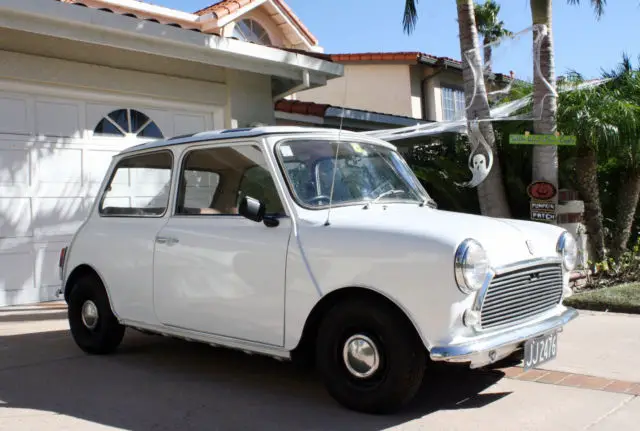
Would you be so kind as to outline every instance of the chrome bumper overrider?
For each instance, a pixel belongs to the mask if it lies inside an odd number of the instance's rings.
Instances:
[[[493,336],[483,337],[477,340],[443,346],[433,346],[430,350],[430,356],[433,361],[461,362],[471,362],[471,367],[475,368],[486,365],[501,359],[509,355],[520,348],[527,340],[555,330],[559,330],[566,324],[578,316],[578,312],[571,308],[566,308],[561,314],[521,327],[509,332],[502,332]]]

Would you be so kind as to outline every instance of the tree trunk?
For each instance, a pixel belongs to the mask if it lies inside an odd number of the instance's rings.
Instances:
[[[545,24],[547,28],[547,34],[541,46],[540,59],[540,67],[542,74],[549,84],[555,89],[556,85],[552,28],[552,0],[530,0],[533,24]],[[554,134],[557,129],[556,117],[557,111],[557,101],[535,69],[535,56],[534,59],[534,103],[533,110],[535,118],[533,128],[535,134]],[[547,145],[535,145],[533,151],[532,181],[545,181],[551,183],[558,189],[558,155],[557,146]],[[535,41],[538,36],[539,31],[534,28],[534,56],[535,54]],[[557,195],[553,202],[557,204]]]
[[[510,212],[503,180],[502,172],[499,160],[494,131],[491,122],[481,122],[480,131],[491,148],[493,153],[493,166],[487,177],[478,187],[478,195],[481,213],[488,216],[510,218]],[[456,0],[459,26],[460,44],[462,59],[464,86],[466,102],[467,106],[474,94],[474,77],[472,72],[471,65],[481,74],[482,68],[482,62],[480,54],[474,11],[474,0]],[[483,77],[477,81],[476,96],[466,113],[468,120],[490,118],[490,109]],[[465,52],[471,52],[468,60]]]
[[[485,65],[484,72],[488,75],[490,75],[492,71],[492,63],[491,65],[492,57],[492,47],[487,45],[492,42],[486,37],[485,36],[483,41],[484,47],[484,67]]]
[[[630,237],[633,224],[640,195],[640,172],[634,171],[630,175],[625,173],[621,177],[618,192],[616,212],[616,222],[611,245],[611,255],[616,259],[620,257],[625,251]]]
[[[599,191],[599,186],[597,174],[597,157],[595,152],[592,148],[585,145],[579,152],[576,162],[576,184],[581,197],[584,202],[585,210],[584,215],[591,252],[594,261],[599,262],[605,259],[605,247],[602,211],[600,202]],[[579,141],[577,145],[582,145]]]

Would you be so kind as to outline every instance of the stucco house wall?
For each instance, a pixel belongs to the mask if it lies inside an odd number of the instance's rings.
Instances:
[[[403,116],[415,117],[410,70],[408,64],[344,64],[344,77],[334,79],[328,82],[326,86],[298,92],[295,97],[298,100],[327,104]]]

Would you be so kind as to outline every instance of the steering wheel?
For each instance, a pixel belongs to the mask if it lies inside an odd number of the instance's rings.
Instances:
[[[306,201],[309,203],[313,203],[325,200],[328,202],[330,201],[330,197],[325,195],[320,195],[309,199],[309,200]]]

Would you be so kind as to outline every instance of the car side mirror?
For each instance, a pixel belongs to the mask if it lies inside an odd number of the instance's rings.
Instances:
[[[257,222],[263,221],[265,213],[266,207],[262,202],[257,199],[248,196],[244,196],[241,200],[238,207],[238,213],[248,219]]]

